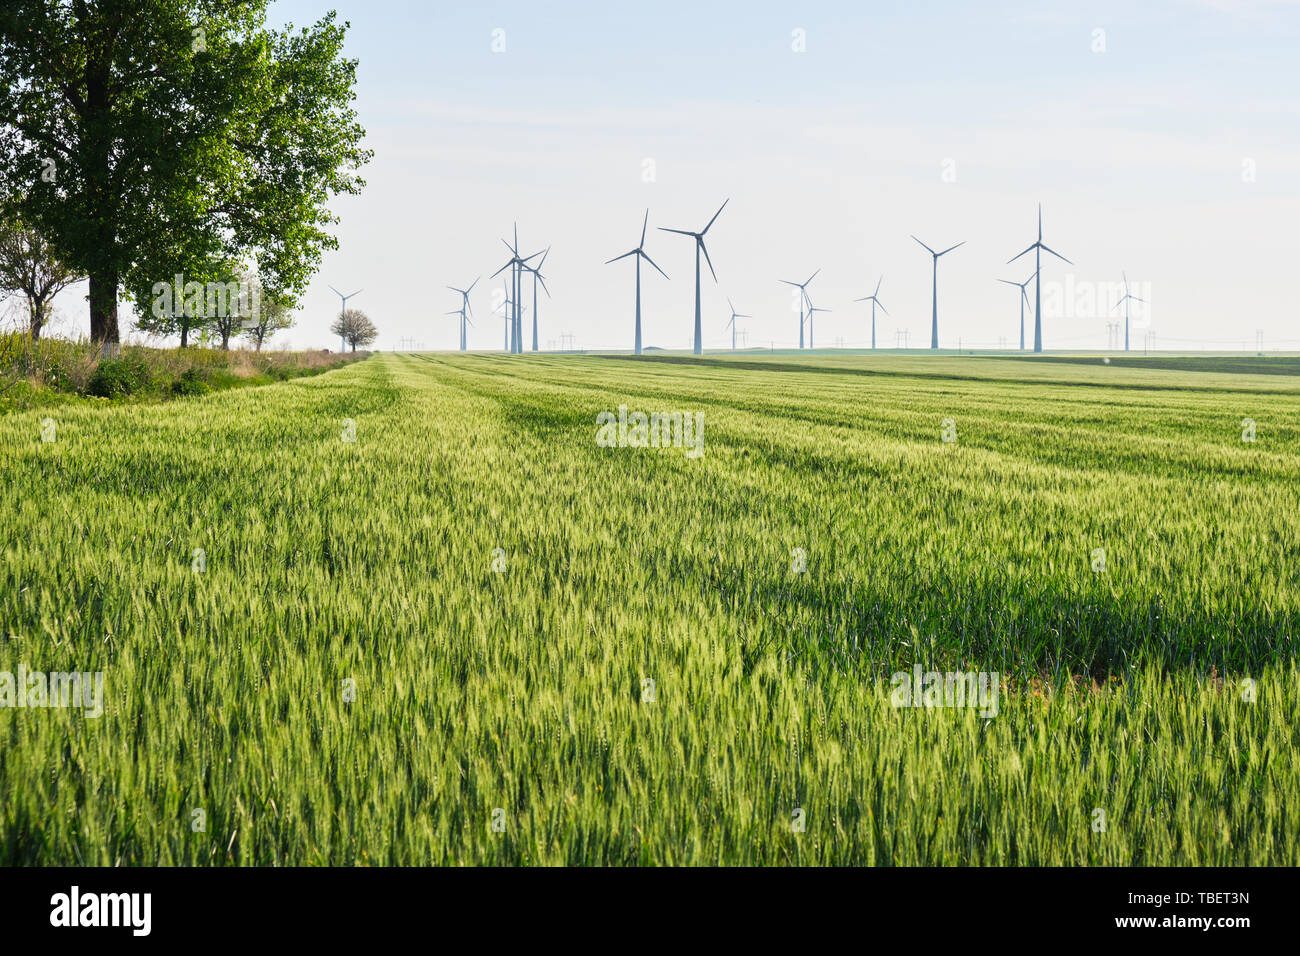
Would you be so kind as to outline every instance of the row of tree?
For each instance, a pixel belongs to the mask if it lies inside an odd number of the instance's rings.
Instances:
[[[154,309],[155,286],[178,275],[205,285],[253,274],[263,292],[261,343],[296,304],[327,249],[337,248],[328,201],[337,194],[357,194],[365,183],[355,173],[371,159],[353,108],[357,61],[342,56],[346,28],[332,12],[308,28],[275,30],[266,25],[266,0],[3,0],[0,11],[0,219],[28,258],[45,264],[39,277],[24,273],[17,288],[28,294],[33,335],[47,322],[49,299],[72,280],[88,278],[91,339],[102,343],[119,342],[118,299],[133,302],[139,327],[156,334],[211,334],[226,344],[245,318]]]

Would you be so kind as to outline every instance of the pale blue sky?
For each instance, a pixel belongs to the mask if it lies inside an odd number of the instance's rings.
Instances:
[[[699,229],[725,197],[732,200],[708,239],[719,282],[705,274],[705,346],[728,345],[726,296],[744,313],[750,344],[793,345],[798,330],[787,289],[775,281],[824,270],[810,290],[819,307],[818,345],[867,344],[867,311],[850,300],[869,293],[882,272],[880,344],[907,328],[912,346],[928,342],[931,264],[910,233],[937,247],[967,240],[940,268],[940,343],[993,345],[1017,335],[1016,293],[995,278],[1024,279],[1031,269],[1004,263],[1033,240],[1036,202],[1045,203],[1045,242],[1075,261],[1044,268],[1044,285],[1106,292],[1125,269],[1151,300],[1150,324],[1161,348],[1253,346],[1256,332],[1300,350],[1300,316],[1291,282],[1300,209],[1300,109],[1294,57],[1300,46],[1300,4],[1278,0],[1171,0],[1112,3],[994,2],[474,3],[286,0],[271,5],[276,21],[310,22],[331,6],[352,23],[348,52],[361,60],[357,108],[375,154],[364,194],[338,201],[340,249],[328,256],[287,339],[296,347],[330,345],[327,329],[338,303],[326,286],[366,289],[355,301],[382,329],[381,348],[409,337],[432,349],[456,347],[455,297],[443,287],[485,276],[475,293],[471,347],[501,348],[502,330],[486,277],[506,261],[501,241],[517,218],[526,253],[552,245],[547,275],[554,298],[542,301],[542,345],[568,331],[587,348],[631,347],[633,280],[631,262],[602,263],[634,246],[646,206],[653,226]],[[688,240],[653,232],[646,248],[673,281],[645,276],[646,344],[687,348],[693,320],[693,258]],[[1103,347],[1109,306],[1080,301],[1044,322],[1047,347]],[[791,50],[796,28],[806,32],[806,53]],[[491,52],[496,28],[505,30],[505,53]],[[642,181],[645,160],[654,160],[655,182]],[[1104,30],[1105,52],[1093,52],[1096,29]],[[61,302],[76,317],[85,307]]]

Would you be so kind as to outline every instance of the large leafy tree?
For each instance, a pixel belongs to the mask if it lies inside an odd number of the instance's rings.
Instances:
[[[371,158],[352,107],[357,63],[342,56],[345,30],[332,12],[309,28],[274,31],[265,25],[266,0],[5,0],[0,6],[0,70],[7,82],[0,90],[0,194],[59,249],[71,266],[89,277],[92,339],[117,342],[119,293],[133,295],[145,313],[150,304],[139,296],[160,281],[171,281],[178,266],[203,274],[233,260],[248,264],[271,286],[292,297],[302,294],[325,249],[335,248],[327,202],[335,193],[357,193],[364,184],[354,173]]]

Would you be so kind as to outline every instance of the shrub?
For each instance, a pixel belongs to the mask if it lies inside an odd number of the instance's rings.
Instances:
[[[101,397],[116,398],[135,394],[145,389],[150,381],[149,369],[145,363],[136,357],[123,357],[101,361],[90,378],[87,387],[88,394]]]
[[[189,367],[172,383],[172,390],[174,394],[183,396],[204,394],[211,390],[200,371],[197,367]]]

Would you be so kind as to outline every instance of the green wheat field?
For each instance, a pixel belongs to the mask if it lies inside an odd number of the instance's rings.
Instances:
[[[0,707],[0,864],[179,865],[555,864],[724,865],[1300,864],[1300,359],[1016,357],[761,353],[703,357],[449,354],[381,355],[316,377],[157,404],[77,404],[0,415],[0,670],[103,672],[103,714]],[[890,675],[914,668],[999,673],[1000,710],[893,707]],[[621,405],[645,412],[703,412],[703,449],[599,447],[596,417]]]

